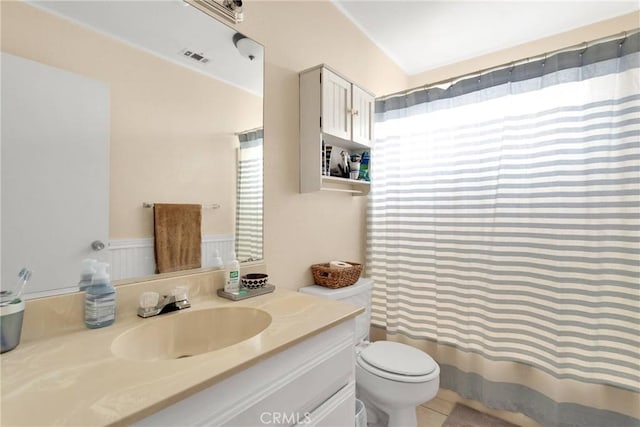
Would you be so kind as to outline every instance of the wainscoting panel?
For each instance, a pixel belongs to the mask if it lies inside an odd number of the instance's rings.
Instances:
[[[206,236],[203,236],[202,243],[202,263],[203,267],[210,267],[214,265],[213,262],[216,255],[216,250],[219,252],[219,256],[222,258],[223,262],[230,260],[233,255],[235,244],[234,235],[210,235]]]
[[[141,238],[137,239],[126,239],[110,240],[109,245],[109,250],[111,270],[111,280],[118,280],[151,275],[155,273],[154,242],[154,238]]]
[[[140,238],[138,239],[114,239],[109,242],[109,252],[111,268],[111,276],[112,280],[117,280],[147,276],[155,274],[154,238]],[[234,235],[209,235],[202,238],[202,267],[211,267],[217,250],[224,261],[228,260],[231,256],[234,249]]]

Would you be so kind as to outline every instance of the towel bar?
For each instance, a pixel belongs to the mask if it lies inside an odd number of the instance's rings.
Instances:
[[[221,205],[219,204],[203,204],[201,205],[203,209],[217,209],[221,207]],[[154,203],[147,202],[143,202],[142,204],[143,208],[152,208],[154,207]]]

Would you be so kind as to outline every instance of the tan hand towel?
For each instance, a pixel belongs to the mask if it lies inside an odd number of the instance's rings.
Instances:
[[[189,204],[154,204],[154,213],[155,255],[157,272],[161,273],[192,269],[201,267],[201,205]]]

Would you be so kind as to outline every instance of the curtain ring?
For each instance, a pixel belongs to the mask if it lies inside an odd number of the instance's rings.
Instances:
[[[511,66],[508,71],[508,82],[511,83],[513,82],[513,77],[514,79],[513,73],[516,67],[516,65],[514,61],[513,63],[512,61]]]
[[[453,80],[450,80],[449,84],[445,90],[446,91],[447,91],[453,87],[455,83],[455,80],[451,79]]]
[[[622,51],[623,45],[627,39],[627,31],[624,31],[623,34],[623,38],[619,41],[618,48],[618,57],[621,57],[622,55]]]
[[[628,35],[627,31],[623,31],[623,37],[619,43],[619,44],[620,49],[625,42],[626,42]]]
[[[582,58],[583,55],[587,50],[589,46],[588,42],[584,42],[585,46],[582,51],[579,52],[581,53],[579,53]]]
[[[589,46],[588,42],[584,42],[585,46],[583,50],[579,53],[580,62],[580,66],[584,66],[584,54],[587,50]]]

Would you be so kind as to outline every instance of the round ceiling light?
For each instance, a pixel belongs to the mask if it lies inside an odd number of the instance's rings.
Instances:
[[[253,40],[239,33],[236,33],[233,38],[234,44],[240,53],[242,55],[252,61],[257,58],[261,54],[262,50],[262,46]]]

